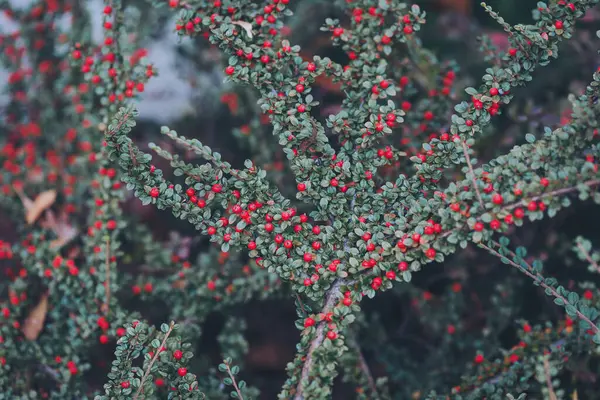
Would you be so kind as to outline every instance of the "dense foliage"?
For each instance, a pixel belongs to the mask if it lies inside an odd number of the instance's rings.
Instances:
[[[546,99],[543,108],[564,115],[553,127],[524,126],[515,112],[539,70],[547,68],[576,36],[575,25],[598,1],[582,0],[538,3],[531,25],[511,25],[486,4],[481,5],[506,33],[507,47],[502,50],[487,36],[478,43],[487,66],[480,80],[461,76],[461,60],[439,61],[419,38],[426,26],[426,14],[420,7],[393,0],[349,0],[336,2],[320,29],[346,59],[301,53],[284,25],[293,15],[290,0],[248,1],[196,0],[125,4],[119,0],[106,0],[102,13],[103,41],[95,43],[90,32],[90,16],[79,2],[46,0],[18,10],[0,0],[0,8],[22,27],[17,33],[0,36],[2,62],[10,72],[7,88],[10,100],[0,119],[3,136],[0,204],[9,236],[0,240],[0,260],[7,278],[0,283],[0,399],[258,398],[260,390],[239,378],[249,346],[241,307],[271,299],[294,302],[298,341],[278,399],[332,399],[339,374],[359,399],[478,399],[587,397],[595,392],[600,339],[597,279],[600,257],[589,238],[560,238],[561,226],[544,225],[544,241],[533,256],[521,231],[560,215],[574,203],[600,203],[598,127],[600,72],[589,71],[589,82],[566,110]],[[246,161],[226,158],[198,138],[189,138],[164,125],[153,143],[135,136],[136,102],[159,72],[148,60],[142,43],[156,25],[175,17],[174,33],[199,52],[221,51],[211,62],[221,62],[226,91],[220,99],[234,117],[230,146],[250,155]],[[136,204],[160,209],[158,232],[168,224],[194,228],[193,239],[176,235],[166,243],[127,205],[132,194]],[[219,362],[215,362],[214,349],[202,342],[211,315],[224,316],[217,338]],[[441,285],[424,284],[418,277],[444,267]],[[573,266],[574,273],[544,267],[551,256]],[[326,100],[322,87],[336,93],[340,100]],[[544,312],[527,310],[523,303],[544,307]],[[57,24],[60,18],[72,18],[69,26]],[[547,294],[552,308],[535,295]],[[409,309],[399,319],[398,303]],[[403,334],[414,317],[411,335]]]

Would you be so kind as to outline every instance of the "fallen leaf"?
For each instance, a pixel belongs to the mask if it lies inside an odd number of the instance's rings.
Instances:
[[[232,21],[232,24],[237,25],[243,28],[250,39],[252,39],[253,38],[252,25],[251,23],[243,21]]]
[[[61,247],[72,240],[77,234],[78,230],[71,225],[68,221],[68,215],[63,212],[57,219],[52,211],[48,210],[46,214],[46,219],[42,222],[42,226],[53,231],[58,237],[50,242],[50,249],[56,249]]]
[[[28,224],[31,224],[36,221],[43,212],[50,207],[56,200],[56,190],[49,190],[39,194],[33,202],[33,206],[27,211],[26,218]]]
[[[45,191],[39,194],[33,201],[26,196],[21,190],[14,187],[15,191],[20,198],[26,211],[26,221],[29,225],[36,221],[43,212],[51,206],[55,202],[57,194],[55,190],[51,190]]]
[[[48,309],[48,293],[45,293],[41,298],[37,306],[33,308],[23,325],[22,331],[25,337],[29,340],[36,340],[42,330]]]

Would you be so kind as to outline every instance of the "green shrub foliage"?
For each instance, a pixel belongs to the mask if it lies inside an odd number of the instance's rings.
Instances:
[[[457,62],[438,61],[419,39],[427,15],[420,7],[393,0],[347,0],[334,3],[340,19],[326,18],[320,30],[349,57],[346,64],[318,55],[308,57],[281,31],[293,16],[290,1],[152,0],[153,6],[106,0],[102,15],[104,38],[99,45],[90,40],[89,16],[79,2],[41,1],[19,11],[0,0],[0,8],[23,27],[18,33],[0,36],[2,64],[10,71],[7,84],[10,100],[0,120],[3,137],[0,199],[9,235],[0,242],[0,257],[6,277],[0,284],[0,399],[149,399],[258,398],[260,392],[238,376],[249,346],[244,335],[245,322],[231,310],[252,300],[289,299],[296,305],[299,340],[278,398],[300,400],[332,399],[338,374],[354,388],[353,396],[362,399],[445,399],[566,398],[578,394],[577,368],[597,360],[599,339],[596,280],[600,258],[591,241],[579,236],[567,246],[569,262],[591,276],[575,283],[546,273],[544,253],[530,255],[518,238],[519,227],[553,217],[576,201],[600,202],[598,160],[599,72],[589,71],[589,84],[580,96],[570,95],[571,115],[559,126],[521,135],[507,152],[501,146],[483,163],[477,159],[501,131],[491,128],[527,89],[535,74],[554,61],[575,33],[575,26],[597,0],[539,2],[531,25],[510,25],[487,4],[481,5],[508,35],[509,49],[496,49],[486,37],[480,44],[489,64],[481,77],[465,88]],[[221,52],[225,79],[247,123],[232,132],[251,157],[239,166],[196,138],[188,138],[163,125],[156,143],[143,143],[131,136],[137,116],[135,101],[159,72],[148,61],[140,42],[158,20],[148,15],[176,18],[173,35]],[[476,297],[466,297],[459,278],[434,297],[411,280],[475,249],[498,274],[484,293],[489,314],[477,329],[467,323]],[[195,260],[177,253],[184,239],[166,243],[154,238],[151,230],[122,207],[130,193],[143,205],[185,221],[210,242]],[[361,309],[386,290],[404,298],[418,313],[430,348],[416,357],[410,343],[384,328],[385,316]],[[519,318],[515,298],[532,283],[553,302],[561,317],[531,322]],[[196,347],[208,315],[216,312],[226,316],[218,341],[222,362],[216,364]],[[338,85],[344,98],[336,111],[322,119],[316,88],[323,77]],[[99,354],[115,351],[102,385],[91,379]],[[159,300],[168,312],[168,321],[155,326],[145,311]],[[517,346],[503,350],[499,337],[506,326],[516,326]],[[65,15],[74,20],[64,33],[54,22]]]

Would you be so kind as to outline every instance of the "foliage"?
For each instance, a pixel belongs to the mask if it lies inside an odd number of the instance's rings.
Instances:
[[[459,61],[439,61],[418,39],[427,17],[419,6],[390,1],[348,0],[335,5],[345,19],[326,18],[321,29],[348,57],[348,65],[317,55],[308,58],[283,35],[284,20],[293,16],[287,0],[224,2],[217,0],[168,1],[168,12],[177,15],[176,33],[184,40],[204,38],[224,52],[224,74],[237,92],[225,102],[242,100],[244,125],[234,133],[252,157],[239,166],[196,138],[188,138],[165,126],[159,130],[163,138],[147,145],[158,156],[156,160],[131,138],[137,114],[133,100],[158,71],[146,61],[135,32],[145,32],[140,14],[114,0],[103,9],[104,42],[97,46],[89,42],[84,13],[77,3],[44,2],[11,16],[32,28],[2,39],[4,63],[13,70],[9,78],[10,103],[2,123],[9,139],[2,151],[2,206],[12,217],[18,240],[1,242],[9,281],[0,286],[4,298],[0,328],[0,398],[87,398],[104,399],[171,398],[256,398],[259,392],[237,377],[249,346],[235,308],[252,300],[294,298],[300,335],[279,399],[330,399],[338,373],[355,387],[355,396],[363,399],[414,398],[499,399],[541,395],[558,399],[577,392],[578,385],[562,386],[562,369],[576,378],[577,365],[591,367],[600,343],[596,285],[586,276],[576,284],[560,285],[522,245],[511,246],[511,240],[526,223],[554,217],[576,199],[600,203],[598,127],[600,72],[595,72],[583,95],[570,97],[572,118],[553,129],[519,135],[518,144],[480,163],[476,158],[499,132],[488,129],[514,101],[516,88],[529,86],[533,72],[557,59],[560,44],[573,37],[575,24],[597,1],[538,3],[533,25],[510,25],[487,4],[481,5],[508,35],[509,46],[505,53],[483,38],[481,49],[490,65],[479,82],[458,91]],[[490,278],[481,291],[493,312],[478,321],[459,281],[445,286],[437,305],[414,281],[435,263],[444,265],[478,247],[538,285],[567,315],[528,323],[515,305],[522,280],[508,273]],[[145,205],[168,211],[210,239],[195,263],[172,250],[186,246],[180,238],[172,247],[158,241],[143,223],[122,210],[127,192]],[[418,312],[428,349],[424,352],[401,344],[381,313],[362,310],[386,292],[413,298],[411,308]],[[219,335],[219,366],[206,354],[193,354],[208,316],[216,312],[228,316]],[[337,111],[323,119],[318,115],[317,82],[325,76],[345,95]],[[83,375],[103,351],[116,342],[115,357],[102,389]],[[579,263],[585,262],[591,274],[599,272],[598,256],[589,240],[578,237],[572,246]],[[144,313],[158,301],[172,322],[156,328]],[[74,15],[72,32],[57,33],[52,20],[62,14]],[[502,331],[517,323],[518,345],[503,351]],[[373,375],[374,365],[383,365],[386,377]],[[265,169],[279,163],[282,155],[290,168]],[[152,2],[161,13],[167,13],[165,1]],[[275,140],[268,137],[264,122],[269,122]],[[584,358],[573,366],[565,361]],[[166,161],[172,172],[158,166]]]

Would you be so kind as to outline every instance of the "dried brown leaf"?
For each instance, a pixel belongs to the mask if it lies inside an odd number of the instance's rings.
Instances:
[[[68,220],[68,215],[63,212],[57,219],[51,210],[47,211],[45,220],[42,222],[42,226],[53,231],[58,237],[50,242],[50,249],[56,249],[60,248],[73,239],[79,231],[71,225]]]
[[[232,21],[231,23],[235,25],[237,25],[244,29],[244,30],[250,39],[252,39],[253,35],[252,28],[252,24],[248,22],[242,21]]]
[[[28,209],[26,215],[26,220],[29,225],[36,221],[43,212],[47,209],[52,206],[56,200],[57,195],[55,190],[49,190],[41,193],[36,197],[31,208]]]
[[[21,200],[26,211],[26,215],[25,218],[27,223],[31,224],[36,221],[43,212],[51,206],[56,200],[57,195],[55,190],[51,190],[45,191],[39,194],[33,201],[24,194],[21,189],[14,187],[15,191]]]
[[[29,315],[23,324],[22,331],[25,337],[29,340],[36,340],[40,333],[43,328],[46,316],[48,309],[48,293],[45,293],[41,298],[39,303],[31,311]]]

